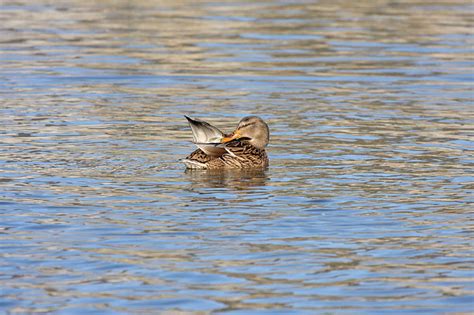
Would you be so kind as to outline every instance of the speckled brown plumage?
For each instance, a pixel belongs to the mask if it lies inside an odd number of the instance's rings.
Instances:
[[[195,161],[201,163],[207,163],[211,160],[216,158],[214,157],[209,156],[200,149],[197,149],[194,151],[185,158],[188,160]]]
[[[219,157],[213,158],[205,154],[201,149],[197,149],[188,156],[185,160],[196,162],[194,167],[189,168],[214,169],[223,169],[227,168],[232,169],[255,168],[264,168],[268,167],[269,161],[266,153],[264,149],[259,149],[244,141],[234,140],[226,144],[226,149],[228,152]]]

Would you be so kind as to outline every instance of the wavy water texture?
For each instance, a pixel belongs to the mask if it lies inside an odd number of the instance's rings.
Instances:
[[[6,1],[0,4],[0,262],[0,311],[13,313],[157,313],[298,314],[467,314],[472,311],[474,297],[472,236],[474,123],[473,90],[473,7],[471,1],[387,1],[197,1]],[[272,137],[268,150],[271,166],[267,171],[231,172],[187,172],[178,160],[194,150],[191,132],[183,114],[206,120],[227,132],[232,130],[242,116],[256,113],[268,121]]]

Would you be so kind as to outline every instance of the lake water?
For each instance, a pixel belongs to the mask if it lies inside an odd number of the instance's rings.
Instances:
[[[473,1],[386,1],[270,1],[256,2],[158,1],[0,1],[0,274],[0,313],[189,314],[469,314],[474,307],[473,192],[474,141],[473,36]],[[271,165],[267,171],[241,172],[186,171],[179,160],[193,150],[192,134],[183,114],[207,120],[225,131],[232,130],[243,115],[258,114],[268,122],[272,136],[268,151]]]

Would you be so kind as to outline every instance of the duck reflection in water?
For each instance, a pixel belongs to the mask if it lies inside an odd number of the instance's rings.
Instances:
[[[190,179],[193,186],[198,187],[227,188],[233,188],[243,190],[250,188],[255,188],[265,186],[268,179],[265,169],[259,169],[237,170],[232,169],[222,170],[213,170],[203,171],[190,169],[186,169],[185,173]]]

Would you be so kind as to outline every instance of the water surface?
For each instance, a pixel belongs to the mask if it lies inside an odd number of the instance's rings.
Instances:
[[[182,312],[243,314],[467,314],[472,311],[474,295],[472,233],[474,131],[472,5],[471,1],[320,1],[276,2],[86,1],[19,1],[2,1],[0,11],[0,311],[12,313],[64,312],[131,313]],[[185,171],[179,160],[193,150],[191,133],[183,114],[205,119],[226,131],[233,130],[241,116],[259,114],[269,123],[272,136],[268,151],[272,163],[267,171],[231,172]]]

